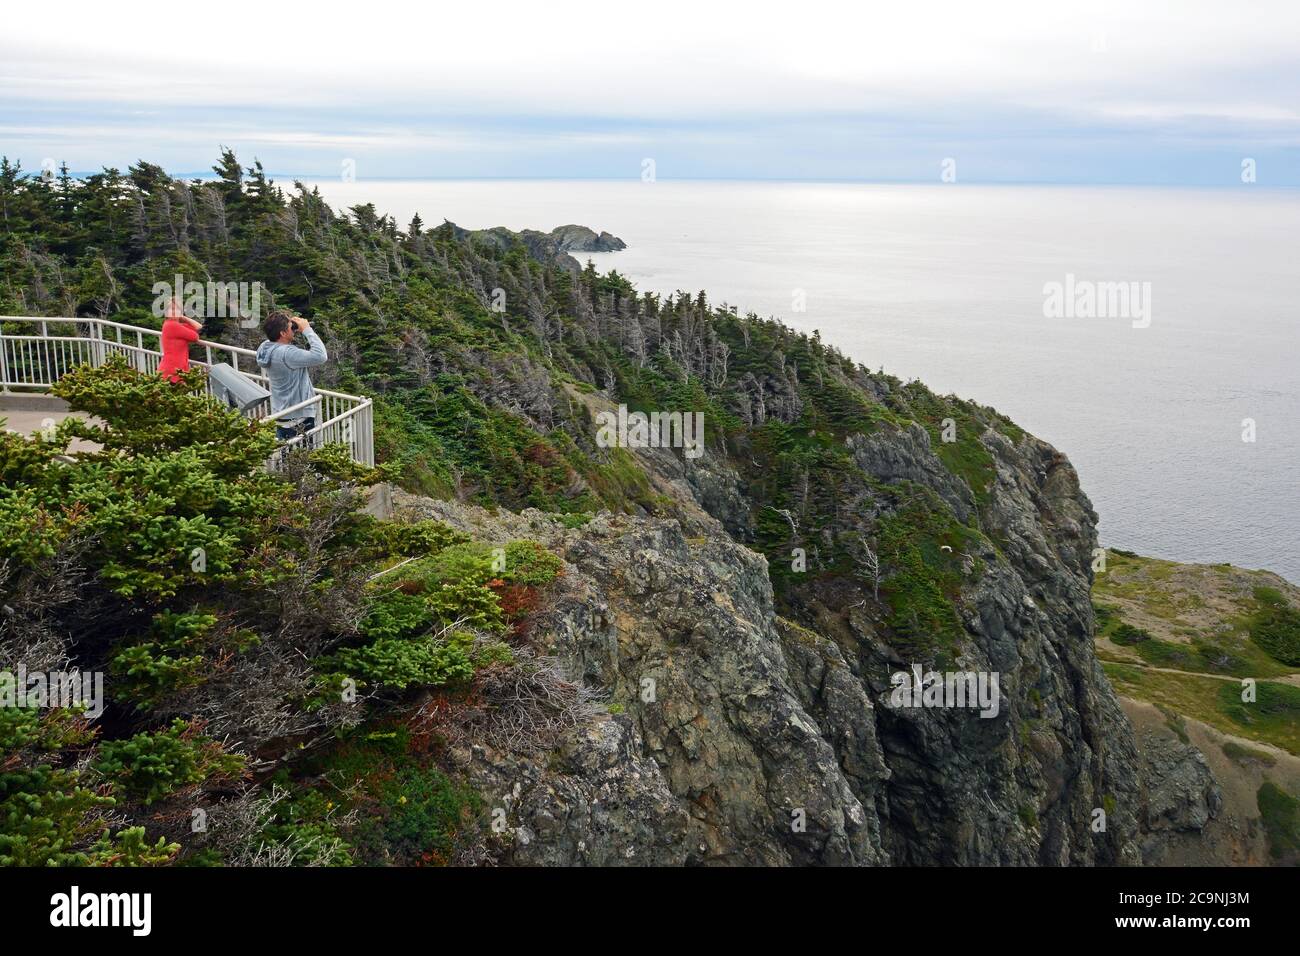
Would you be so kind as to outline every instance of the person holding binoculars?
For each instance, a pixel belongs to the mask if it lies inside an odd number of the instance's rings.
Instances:
[[[180,375],[190,370],[189,353],[189,345],[199,340],[199,333],[202,328],[202,322],[186,315],[179,301],[172,299],[168,305],[160,336],[162,356],[158,371],[166,379],[174,383],[178,381]]]
[[[267,340],[260,344],[256,352],[256,360],[268,379],[271,395],[271,415],[305,402],[316,395],[308,370],[327,362],[328,355],[322,340],[312,329],[308,320],[284,310],[276,310],[269,315],[262,326]],[[317,425],[310,406],[299,409],[289,420],[277,420],[277,437],[284,441],[309,432]],[[302,348],[293,341],[300,332],[308,347]]]

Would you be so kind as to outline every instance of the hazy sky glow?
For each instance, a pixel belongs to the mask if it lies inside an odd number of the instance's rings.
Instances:
[[[1300,3],[1179,2],[846,4],[806,0],[797,4],[676,2],[565,7],[530,0],[444,8],[382,0],[311,7],[265,3],[239,8],[183,8],[148,0],[125,7],[83,3],[11,6],[0,41],[0,151],[36,170],[48,156],[83,171],[147,158],[180,173],[207,169],[222,143],[280,175],[336,176],[345,157],[355,160],[357,176],[639,177],[643,158],[655,158],[658,177],[936,180],[944,157],[956,159],[959,181],[1237,183],[1243,157],[1256,159],[1260,185],[1300,185]]]

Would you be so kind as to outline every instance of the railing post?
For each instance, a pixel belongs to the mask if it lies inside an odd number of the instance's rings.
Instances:
[[[374,467],[373,426],[373,401],[367,401],[359,413],[360,435],[360,442],[358,450],[360,463]]]
[[[7,350],[7,341],[3,333],[2,325],[0,327],[0,392],[6,393],[10,392],[8,384],[9,380]]]
[[[101,320],[92,320],[90,324],[92,343],[92,363],[93,367],[101,367],[106,361],[105,349],[103,339],[103,326]]]

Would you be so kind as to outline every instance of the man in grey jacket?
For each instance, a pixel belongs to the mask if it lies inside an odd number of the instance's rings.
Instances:
[[[262,342],[256,352],[256,360],[269,381],[272,414],[300,404],[315,396],[308,370],[325,362],[328,357],[324,344],[306,319],[277,309],[269,315],[262,325],[267,341]],[[277,438],[287,440],[310,431],[316,425],[315,412],[318,405],[309,405],[291,414],[287,420],[277,419]],[[308,346],[305,350],[294,343],[295,332],[302,332]]]

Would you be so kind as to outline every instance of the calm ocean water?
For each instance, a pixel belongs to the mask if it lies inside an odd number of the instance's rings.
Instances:
[[[991,405],[1069,454],[1101,518],[1102,543],[1161,557],[1268,568],[1300,583],[1300,501],[1296,469],[1300,454],[1300,192],[1249,187],[1215,190],[1079,187],[682,182],[448,181],[317,182],[335,208],[371,201],[404,224],[417,210],[429,226],[447,218],[465,227],[551,228],[571,221],[616,234],[630,245],[624,252],[591,256],[600,270],[615,268],[649,291],[707,290],[713,301],[776,316],[802,331],[820,329],[823,339],[870,367]],[[1150,283],[1150,325],[1139,317],[1044,317],[1044,284],[1065,281]],[[1254,419],[1256,441],[1243,441],[1243,419]]]

